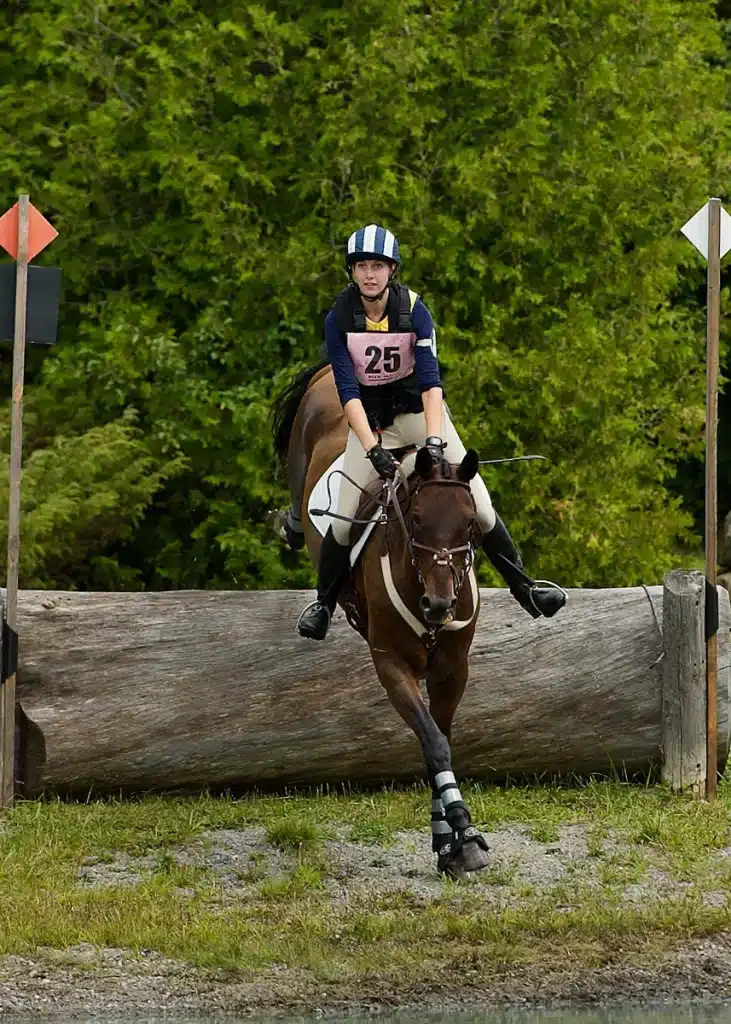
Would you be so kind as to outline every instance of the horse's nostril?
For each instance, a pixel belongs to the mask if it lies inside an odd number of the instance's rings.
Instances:
[[[423,595],[418,602],[421,610],[430,621],[440,622],[449,614],[453,611],[456,605],[456,598],[452,599]]]

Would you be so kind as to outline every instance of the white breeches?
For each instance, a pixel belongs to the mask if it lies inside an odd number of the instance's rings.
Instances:
[[[425,438],[425,419],[423,413],[397,415],[392,426],[383,431],[381,442],[384,448],[393,449],[412,444],[423,445]],[[344,472],[363,489],[378,479],[378,475],[368,459],[358,438],[350,429],[345,451]],[[496,517],[486,485],[478,473],[469,483],[475,503],[478,521],[483,533],[488,534],[495,525]],[[446,444],[444,455],[448,462],[456,465],[462,461],[466,452],[445,407],[443,417],[441,437]],[[355,518],[362,492],[347,480],[341,477],[338,505],[334,511],[343,516]],[[351,526],[348,521],[332,519],[333,536],[342,545],[348,544]]]

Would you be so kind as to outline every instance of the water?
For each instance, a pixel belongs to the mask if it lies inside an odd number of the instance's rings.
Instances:
[[[710,1008],[698,1006],[693,1007],[656,1009],[618,1008],[603,1010],[506,1011],[490,1012],[472,1010],[454,1013],[414,1014],[397,1014],[377,1019],[378,1024],[458,1024],[731,1024],[731,1006]],[[366,1024],[367,1018],[352,1018],[340,1018],[337,1024]],[[302,1019],[288,1024],[305,1024]],[[373,1017],[368,1024],[377,1024]],[[330,1019],[327,1024],[336,1024]]]
[[[660,1009],[616,1008],[604,1010],[505,1011],[495,1012],[473,1010],[451,1013],[403,1013],[374,1018],[360,1017],[327,1018],[327,1024],[493,1024],[731,1024],[731,1005],[724,1007],[706,1007],[698,1006]],[[305,1024],[305,1019],[300,1018],[286,1023],[279,1020],[278,1024]],[[311,1017],[306,1024],[312,1024]]]
[[[604,1010],[505,1011],[494,1012],[474,1010],[455,1012],[398,1013],[374,1017],[348,1016],[322,1018],[324,1024],[731,1024],[731,1005],[723,1007],[706,1007],[698,1005],[684,1008],[642,1009],[638,1008],[616,1008]],[[246,1024],[312,1024],[315,1017],[289,1019],[249,1018]],[[195,1024],[205,1024],[200,1020]]]
[[[615,1008],[603,1010],[502,1011],[495,1012],[474,1010],[459,1012],[411,1012],[372,1016],[314,1016],[290,1018],[254,1017],[239,1017],[235,1015],[224,1015],[185,1017],[165,1016],[125,1018],[115,1017],[104,1020],[97,1018],[85,1024],[312,1024],[320,1019],[323,1024],[731,1024],[731,1006],[705,1006],[699,1005],[650,1009],[636,1008]],[[62,1017],[55,1017],[55,1024],[68,1024]],[[80,1024],[77,1017],[72,1024]]]

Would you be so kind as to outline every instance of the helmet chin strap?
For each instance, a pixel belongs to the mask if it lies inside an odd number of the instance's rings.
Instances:
[[[388,283],[384,288],[378,295],[374,296],[366,296],[359,288],[359,293],[362,301],[371,303],[380,301],[385,294],[388,289]]]

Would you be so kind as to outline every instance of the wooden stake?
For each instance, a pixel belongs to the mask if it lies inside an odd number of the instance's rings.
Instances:
[[[18,242],[12,384],[11,445],[10,460],[7,570],[7,623],[10,630],[17,633],[17,620],[20,524],[20,496],[22,453],[22,424],[27,298],[29,215],[29,195],[19,195]],[[14,798],[16,677],[14,670],[2,686],[2,717],[0,769],[0,807],[11,807]]]
[[[662,780],[674,790],[688,792],[701,800],[707,791],[707,749],[705,603],[705,577],[700,571],[674,570],[665,575],[662,610],[662,631],[665,656],[661,662],[662,688],[661,742],[663,755]]]
[[[717,537],[717,437],[720,309],[720,262],[721,199],[713,198],[709,200],[708,270],[707,281],[707,342],[706,421],[705,498],[705,571],[707,582],[716,590]],[[707,754],[706,796],[709,801],[715,799],[717,787],[717,637],[715,633],[706,640],[706,676]]]

